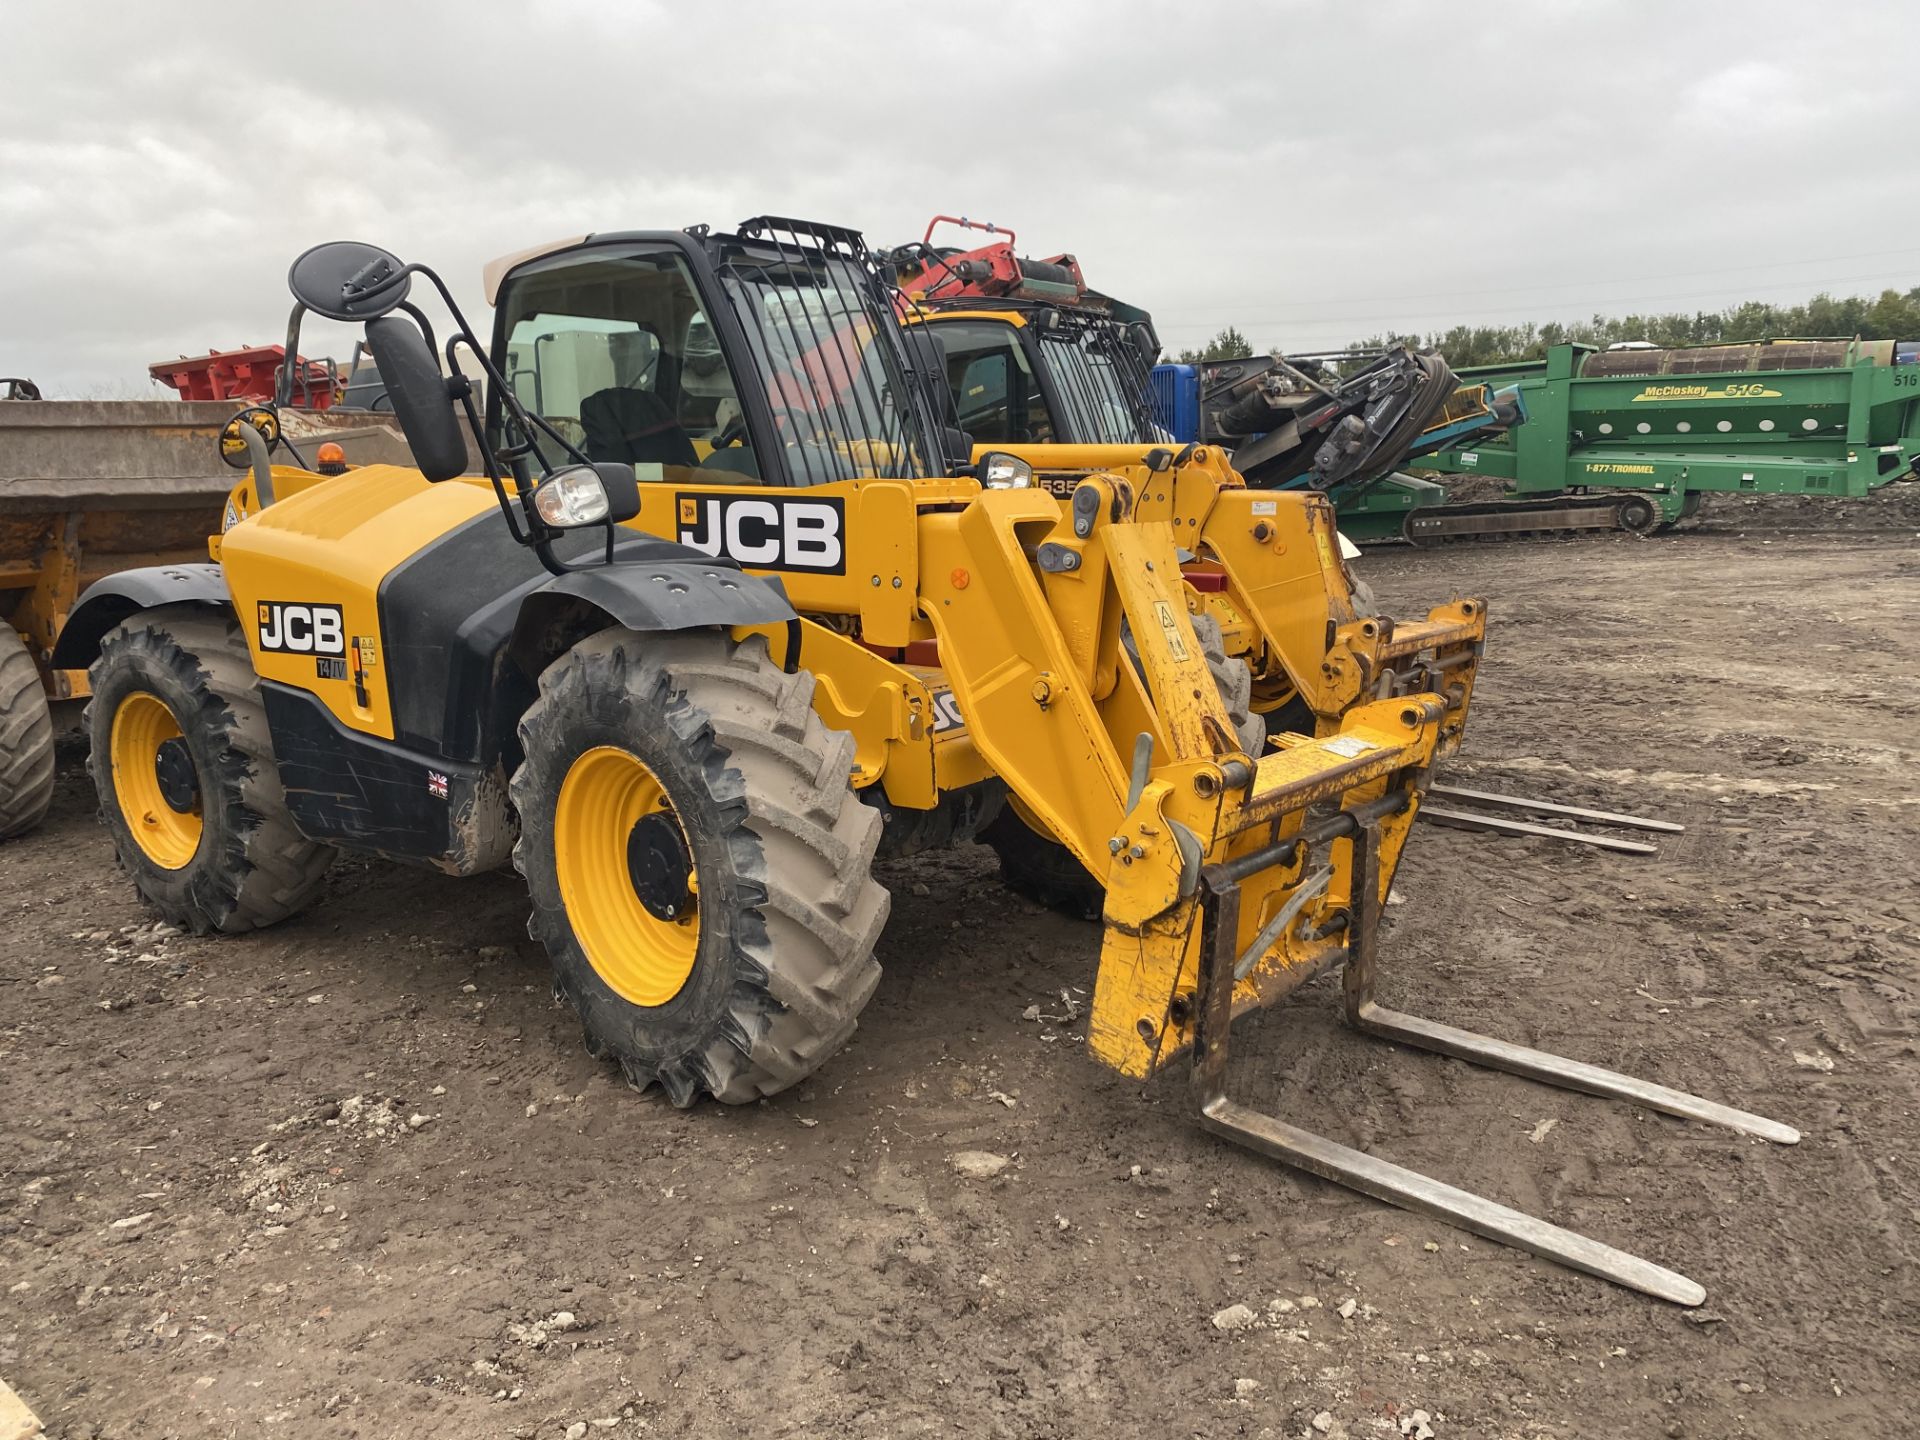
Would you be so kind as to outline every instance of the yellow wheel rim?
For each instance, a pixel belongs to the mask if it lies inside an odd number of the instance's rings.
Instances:
[[[1275,681],[1256,676],[1250,693],[1249,709],[1256,714],[1268,714],[1280,709],[1300,693],[1284,676]]]
[[[697,871],[688,858],[685,893],[663,905],[659,892],[651,892],[652,906],[642,899],[630,854],[636,828],[645,818],[665,816],[673,831],[663,832],[657,818],[650,827],[654,835],[673,834],[687,857],[692,853],[664,789],[650,768],[630,752],[616,747],[598,747],[581,754],[570,767],[560,789],[554,823],[555,865],[569,924],[595,971],[613,991],[632,1004],[651,1008],[667,1003],[681,991],[693,969],[700,935]]]
[[[111,771],[117,803],[137,844],[149,859],[164,869],[176,870],[188,865],[198,850],[204,827],[197,787],[184,810],[171,803],[159,777],[165,746],[170,760],[177,765],[185,753],[183,746],[168,747],[168,742],[182,742],[182,731],[173,713],[163,701],[147,691],[126,695],[115,711],[109,741]]]

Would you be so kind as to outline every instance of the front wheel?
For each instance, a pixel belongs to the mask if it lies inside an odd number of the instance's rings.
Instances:
[[[277,922],[300,910],[317,892],[335,851],[301,837],[287,811],[259,689],[244,638],[232,616],[190,605],[143,611],[106,633],[89,675],[93,694],[85,715],[90,744],[88,765],[118,857],[143,898],[174,924],[197,933],[246,931]]]
[[[880,977],[874,951],[891,902],[871,871],[882,819],[852,788],[853,738],[825,726],[812,708],[813,676],[783,673],[759,637],[736,646],[716,631],[647,635],[612,628],[582,641],[550,665],[518,730],[526,757],[510,783],[522,830],[514,862],[528,883],[533,906],[530,932],[553,961],[557,991],[577,1009],[592,1053],[616,1058],[636,1089],[659,1084],[675,1105],[689,1105],[702,1093],[742,1104],[799,1082],[846,1042]]]

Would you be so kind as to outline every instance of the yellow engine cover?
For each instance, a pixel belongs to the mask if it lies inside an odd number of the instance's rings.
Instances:
[[[432,485],[417,470],[369,465],[292,494],[236,525],[221,538],[220,558],[258,675],[314,694],[347,728],[384,739],[394,738],[393,710],[382,643],[378,599],[381,582],[398,566],[443,535],[479,515],[498,511],[495,498],[484,482],[456,480]]]

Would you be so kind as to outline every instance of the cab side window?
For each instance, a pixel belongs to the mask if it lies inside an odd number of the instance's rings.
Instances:
[[[938,322],[936,332],[943,343],[958,425],[978,444],[1051,442],[1055,431],[1015,327],[1001,322]]]
[[[536,270],[502,299],[508,308],[504,372],[518,399],[591,460],[633,463],[642,481],[759,480],[759,470],[741,427],[738,386],[703,314],[683,261],[670,251],[657,255],[623,255],[589,267],[574,263],[546,278]],[[561,448],[543,434],[534,440],[547,464],[565,463]],[[696,472],[725,471],[709,478]]]

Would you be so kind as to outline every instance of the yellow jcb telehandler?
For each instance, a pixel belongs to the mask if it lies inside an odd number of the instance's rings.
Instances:
[[[240,931],[282,919],[312,898],[336,849],[367,851],[466,875],[512,862],[527,881],[537,937],[595,1052],[674,1101],[748,1101],[793,1085],[843,1044],[880,976],[873,952],[889,908],[874,859],[969,839],[1009,808],[1101,882],[1103,934],[1087,1046],[1103,1064],[1144,1077],[1190,1054],[1204,1124],[1285,1161],[1682,1304],[1704,1297],[1687,1278],[1246,1110],[1223,1093],[1230,1023],[1339,965],[1355,1025],[1418,1045],[1786,1141],[1793,1131],[1684,1094],[1380,1009],[1371,997],[1377,919],[1436,756],[1459,742],[1485,631],[1482,605],[1461,599],[1407,625],[1350,614],[1324,500],[1250,492],[1198,450],[1132,452],[1055,498],[1015,455],[980,456],[945,423],[943,362],[930,336],[905,327],[857,231],[763,218],[738,229],[606,233],[530,251],[489,269],[493,343],[475,337],[435,273],[365,244],[323,244],[294,263],[293,352],[302,313],[362,324],[416,464],[364,466],[330,478],[272,465],[266,439],[241,424],[254,467],[208,565],[128,572],[90,588],[62,631],[55,663],[92,665],[92,770],[120,859],[157,909],[194,930]],[[1233,625],[1289,645],[1313,629],[1323,661],[1306,682],[1350,697],[1337,722],[1266,745],[1225,636]],[[425,317],[408,299],[416,279],[432,285],[456,318],[443,374]],[[484,402],[455,358],[464,350],[487,379]],[[485,475],[466,476],[469,434],[480,439]]]

